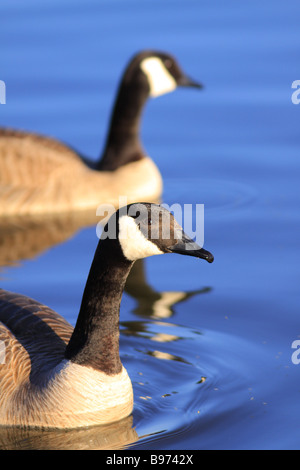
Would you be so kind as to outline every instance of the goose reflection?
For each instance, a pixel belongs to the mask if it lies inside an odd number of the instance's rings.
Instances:
[[[23,261],[37,257],[47,250],[54,246],[64,242],[73,237],[81,229],[101,223],[101,218],[96,216],[94,211],[82,211],[80,212],[71,212],[62,214],[45,216],[41,215],[31,216],[17,216],[6,218],[0,218],[0,266],[5,267],[17,265]]]
[[[137,301],[137,304],[133,311],[137,316],[145,318],[161,319],[173,317],[175,310],[175,306],[180,303],[184,302],[193,297],[199,294],[204,294],[211,291],[211,287],[205,287],[187,292],[179,291],[167,291],[159,292],[150,286],[147,280],[145,269],[145,260],[141,259],[136,261],[127,280],[125,288],[125,292]]]
[[[31,449],[38,450],[125,450],[126,446],[136,442],[139,438],[133,426],[133,418],[130,416],[118,422],[107,425],[91,427],[92,428],[80,428],[69,430],[49,430],[25,429],[13,427],[4,427],[0,429],[0,450],[27,450]]]

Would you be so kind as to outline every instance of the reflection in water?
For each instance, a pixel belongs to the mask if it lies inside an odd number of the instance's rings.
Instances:
[[[120,450],[125,449],[128,445],[137,441],[138,436],[133,426],[133,418],[131,416],[123,420],[108,425],[68,430],[51,430],[29,429],[11,428],[13,427],[4,428],[0,428],[0,450],[23,450],[27,449],[44,450]]]
[[[156,350],[152,350],[154,351],[147,351],[146,354],[153,357],[164,360],[168,360],[175,361],[187,364],[191,364],[190,363],[179,356],[174,356],[176,355],[167,352]]]
[[[174,307],[179,303],[183,302],[196,295],[209,292],[212,288],[208,287],[188,292],[156,292],[148,283],[145,272],[145,263],[142,259],[135,262],[126,283],[125,292],[135,299],[137,301],[137,305],[133,310],[134,313],[140,317],[149,318],[170,318],[174,313]]]
[[[167,328],[171,328],[176,331],[178,329],[178,325],[169,323],[153,321],[154,322],[140,321],[124,321],[120,322],[122,335],[127,336],[141,338],[145,338],[149,339],[153,341],[162,342],[170,342],[175,340],[182,339],[182,337],[175,334],[166,333],[165,330]],[[154,330],[158,328],[163,329],[163,332]]]
[[[96,225],[101,219],[95,215],[95,211],[83,211],[81,212],[72,212],[50,216],[31,216],[0,218],[0,266],[3,267],[17,264],[22,260],[34,258],[53,246],[63,242],[75,235],[77,231],[85,227]]]
[[[99,235],[108,218],[109,212],[102,211],[96,214],[95,209],[53,214],[45,214],[18,216],[0,217],[0,267],[10,266],[17,264],[21,261],[26,259],[30,259],[42,254],[46,250],[73,237],[80,230],[89,227],[95,226],[95,232]]]
[[[121,322],[121,336],[134,337],[136,340],[133,348],[139,353],[154,357],[160,359],[175,361],[189,364],[189,362],[182,357],[174,354],[169,351],[157,350],[157,343],[161,343],[161,345],[182,340],[190,339],[202,334],[199,331],[193,332],[178,325],[170,323],[154,321],[149,322],[145,321],[131,321],[129,322]],[[156,343],[153,347],[149,348],[149,345],[153,345],[149,341]]]

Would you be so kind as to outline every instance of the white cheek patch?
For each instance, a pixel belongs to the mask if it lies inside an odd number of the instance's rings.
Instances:
[[[161,60],[156,57],[149,57],[151,58],[144,59],[141,64],[141,68],[146,75],[148,79],[150,87],[150,96],[155,97],[173,91],[177,86],[176,81],[168,71]]]
[[[139,229],[132,217],[126,216],[122,216],[119,220],[119,239],[122,250],[124,255],[128,260],[132,261],[154,255],[163,254],[163,252],[153,243],[145,238],[141,231]]]

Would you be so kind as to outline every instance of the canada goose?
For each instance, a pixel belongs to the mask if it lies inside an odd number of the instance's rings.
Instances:
[[[32,133],[0,128],[0,215],[43,213],[54,213],[68,210],[93,209],[104,203],[111,203],[117,208],[119,195],[127,196],[127,203],[143,199],[158,203],[162,190],[162,182],[160,172],[152,160],[145,154],[141,144],[139,134],[142,111],[149,96],[154,97],[173,91],[178,86],[202,88],[200,84],[188,78],[183,72],[175,59],[169,54],[153,51],[142,51],[131,60],[125,71],[120,84],[111,119],[109,131],[102,156],[98,162],[92,162],[68,146],[54,139]]]
[[[9,425],[68,428],[108,423],[122,419],[131,413],[133,406],[133,394],[131,382],[119,356],[119,313],[121,299],[127,277],[135,260],[162,253],[178,253],[205,259],[209,262],[213,262],[213,256],[190,239],[169,212],[161,206],[147,203],[135,203],[119,210],[112,215],[104,228],[95,253],[85,288],[76,324],[74,328],[56,312],[32,299],[0,289],[0,346],[2,343],[2,364],[0,368],[0,425]]]

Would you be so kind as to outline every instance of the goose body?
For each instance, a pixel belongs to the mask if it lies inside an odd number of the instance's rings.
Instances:
[[[28,132],[10,129],[0,128],[0,216],[18,214],[55,213],[70,210],[95,209],[101,204],[108,203],[118,207],[119,196],[126,196],[129,203],[139,200],[157,201],[162,193],[162,179],[157,166],[145,152],[140,141],[140,123],[144,106],[149,97],[155,97],[172,91],[178,86],[202,87],[187,77],[182,71],[174,58],[168,54],[152,51],[143,51],[132,59],[125,70],[119,88],[113,110],[107,138],[102,155],[98,161],[94,162],[84,157],[67,145],[52,138]]]
[[[142,218],[117,212],[109,221],[98,244],[85,288],[75,328],[56,312],[34,300],[18,294],[0,290],[0,378],[0,425],[11,426],[31,426],[43,428],[73,428],[113,422],[128,416],[133,409],[133,392],[130,379],[120,360],[119,351],[119,313],[121,299],[127,277],[134,262],[147,256],[172,252],[189,255],[213,261],[212,255],[194,242],[184,233],[171,214],[160,206],[153,204],[133,204],[127,207],[139,211],[141,207],[146,208]],[[171,227],[168,238],[159,237],[154,239],[148,233],[156,226],[159,232],[165,223]],[[116,227],[116,236],[108,235],[112,225]],[[170,214],[169,219],[162,221],[160,214]]]
[[[154,202],[158,200],[162,191],[162,181],[160,173],[153,160],[146,156],[137,161],[133,161],[119,167],[113,171],[101,171],[92,169],[72,150],[53,139],[26,133],[0,130],[0,158],[1,162],[0,183],[0,216],[43,214],[47,213],[52,214],[62,212],[95,209],[101,204],[110,204],[118,208],[119,196],[126,196],[129,203],[144,197],[149,200]]]
[[[101,371],[75,364],[64,358],[65,349],[73,331],[73,327],[54,311],[34,300],[20,295],[0,290],[0,340],[5,346],[4,364],[0,364],[0,425],[13,426],[28,426],[56,428],[70,428],[100,424],[116,421],[131,413],[133,402],[133,395],[131,382],[125,369],[114,375],[108,375]]]

